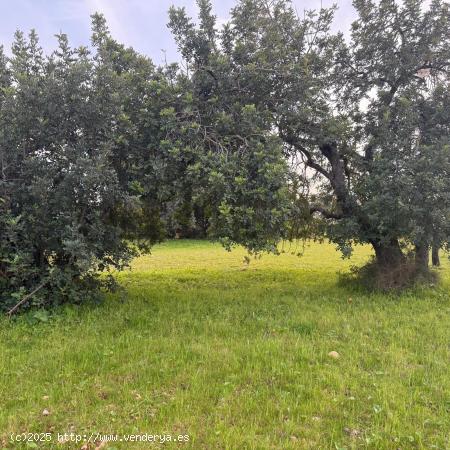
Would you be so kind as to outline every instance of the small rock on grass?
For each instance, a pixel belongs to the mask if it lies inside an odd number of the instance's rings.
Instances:
[[[348,427],[344,428],[344,432],[350,436],[350,437],[354,438],[359,437],[360,433],[360,431],[356,429],[346,428]]]

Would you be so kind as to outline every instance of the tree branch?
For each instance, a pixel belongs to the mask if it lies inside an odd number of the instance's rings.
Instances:
[[[21,306],[40,290],[47,285],[48,281],[47,279],[46,281],[42,283],[30,293],[28,294],[12,308],[7,312],[7,315],[10,316]]]
[[[303,154],[306,159],[305,163],[308,167],[312,168],[325,177],[331,181],[331,174],[324,168],[319,164],[313,160],[311,153],[302,145],[300,143],[297,138],[296,138],[290,134],[285,134],[280,129],[280,136],[287,144],[292,146],[298,150],[299,152]]]
[[[343,215],[339,213],[329,211],[322,207],[316,205],[312,205],[309,210],[311,215],[312,213],[318,212],[328,219],[333,219],[338,220],[343,218]]]

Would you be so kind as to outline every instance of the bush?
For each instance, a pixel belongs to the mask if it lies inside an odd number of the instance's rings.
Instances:
[[[49,57],[44,57],[38,43],[36,35],[32,32],[27,40],[20,32],[16,34],[12,59],[1,57],[0,130],[1,166],[0,199],[0,309],[9,309],[20,300],[29,297],[25,305],[47,306],[69,301],[81,301],[96,292],[101,286],[112,287],[112,278],[100,276],[100,272],[123,268],[136,252],[126,244],[126,230],[114,212],[120,210],[126,215],[133,209],[133,198],[121,184],[111,159],[114,149],[115,130],[122,106],[118,100],[113,70],[96,55],[92,56],[83,48],[71,50],[64,35],[59,35],[59,49]]]

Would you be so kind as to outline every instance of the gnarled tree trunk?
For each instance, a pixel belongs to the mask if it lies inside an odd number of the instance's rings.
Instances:
[[[390,242],[386,243],[375,240],[371,242],[375,252],[377,262],[380,267],[385,268],[395,267],[401,264],[405,261],[405,256],[402,251],[399,243],[397,239],[392,239]]]

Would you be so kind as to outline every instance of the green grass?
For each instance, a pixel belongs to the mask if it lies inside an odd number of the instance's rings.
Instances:
[[[246,271],[242,262],[244,250],[225,252],[220,246],[198,241],[178,241],[156,246],[152,255],[136,260],[132,271],[119,275],[128,295],[110,295],[103,304],[60,308],[45,322],[35,323],[31,313],[12,321],[0,319],[0,448],[31,448],[9,443],[10,433],[31,432],[124,433],[189,434],[189,443],[159,445],[165,448],[208,449],[449,449],[450,383],[449,359],[450,265],[440,269],[442,283],[438,287],[417,289],[398,295],[369,294],[338,282],[338,271],[346,272],[351,264],[362,264],[370,252],[360,247],[350,262],[342,260],[330,244],[312,244],[301,258],[288,253],[251,262]],[[139,449],[159,448],[147,443],[114,443],[102,448]],[[56,444],[55,437],[50,445],[38,444],[38,448],[79,449],[82,444]],[[337,351],[341,357],[335,360],[328,356],[329,351]]]

